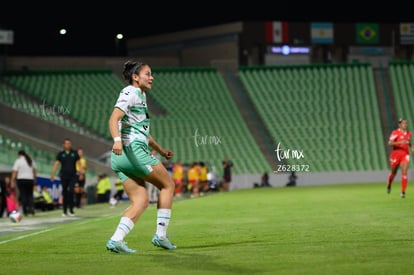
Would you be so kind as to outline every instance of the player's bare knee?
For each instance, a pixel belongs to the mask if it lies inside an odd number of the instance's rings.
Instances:
[[[167,190],[173,193],[174,193],[175,187],[175,182],[174,184],[173,180],[169,179],[165,181],[162,188]]]

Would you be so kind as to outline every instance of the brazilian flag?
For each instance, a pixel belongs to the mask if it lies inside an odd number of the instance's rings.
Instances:
[[[356,26],[356,42],[359,44],[374,44],[379,42],[379,27],[377,23],[357,23]]]

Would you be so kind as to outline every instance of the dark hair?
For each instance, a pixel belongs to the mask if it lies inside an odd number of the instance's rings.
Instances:
[[[132,75],[134,74],[138,74],[141,68],[145,65],[146,65],[145,63],[132,61],[129,60],[124,63],[124,67],[123,74],[124,79],[128,84],[132,84]]]
[[[18,155],[20,155],[24,156],[29,166],[32,167],[32,160],[30,156],[23,150],[19,150],[21,151],[18,151]]]
[[[403,121],[407,120],[404,118],[399,118],[398,123],[399,124]]]

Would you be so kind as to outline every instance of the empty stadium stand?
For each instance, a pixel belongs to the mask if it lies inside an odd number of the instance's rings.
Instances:
[[[372,68],[369,64],[282,66],[274,67],[240,67],[239,75],[273,139],[278,143],[288,159],[289,164],[308,165],[312,172],[336,171],[362,171],[387,169],[385,148]],[[304,153],[302,157],[296,157],[291,153],[295,151]]]

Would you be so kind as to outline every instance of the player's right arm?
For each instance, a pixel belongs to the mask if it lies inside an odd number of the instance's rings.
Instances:
[[[120,93],[111,115],[108,122],[109,124],[109,130],[111,135],[114,140],[114,142],[112,150],[115,154],[120,155],[122,154],[122,142],[120,133],[119,122],[125,115],[132,104],[132,99],[134,94],[128,88],[124,88]]]
[[[113,145],[112,150],[115,154],[120,155],[122,154],[122,141],[120,137],[119,124],[119,122],[125,114],[122,110],[118,108],[114,108],[112,113],[109,119],[109,130],[111,135],[114,140],[114,144]]]
[[[54,181],[54,177],[56,173],[58,167],[60,163],[59,160],[55,160],[54,164],[52,168],[51,176],[50,177],[50,181],[54,182],[52,181]]]

